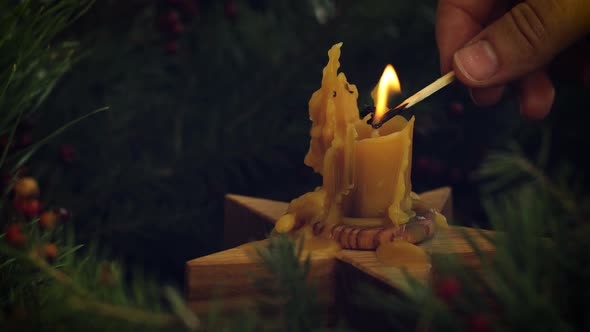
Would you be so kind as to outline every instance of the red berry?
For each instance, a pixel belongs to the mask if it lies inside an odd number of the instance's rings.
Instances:
[[[461,285],[457,278],[453,277],[444,277],[437,281],[435,288],[435,294],[441,299],[447,302],[452,301],[459,293],[461,289]]]
[[[32,144],[33,141],[32,136],[30,133],[23,133],[20,138],[19,142],[18,143],[19,147],[26,147]]]
[[[30,218],[34,217],[38,215],[41,208],[39,201],[35,199],[15,199],[15,208],[26,217]]]
[[[58,254],[58,250],[57,246],[53,243],[47,243],[43,248],[42,252],[45,257],[50,260],[52,260],[56,258]]]
[[[469,331],[478,332],[487,332],[491,330],[490,323],[490,322],[487,316],[481,313],[477,313],[472,315],[471,315],[468,320]]]
[[[71,217],[71,212],[68,210],[64,208],[57,208],[59,209],[55,209],[55,211],[58,217],[63,221],[68,221]]]
[[[177,42],[173,40],[171,40],[166,43],[164,47],[166,51],[167,52],[171,54],[176,54],[178,51],[179,47]]]
[[[167,23],[171,24],[179,22],[180,18],[179,14],[175,11],[171,11],[166,14]]]
[[[164,29],[173,25],[180,21],[179,14],[175,11],[169,11],[169,12],[159,15],[158,19],[158,23],[160,27],[160,28]]]
[[[182,7],[184,11],[184,12],[187,16],[192,17],[197,16],[199,13],[199,9],[197,4],[189,0],[187,0],[182,3]]]
[[[171,31],[172,33],[177,35],[183,33],[185,29],[184,25],[180,22],[177,22],[172,26]]]
[[[75,153],[75,149],[72,145],[68,144],[65,144],[60,147],[59,152],[60,159],[65,163],[72,163],[74,160]]]
[[[416,163],[417,167],[420,171],[425,171],[429,169],[431,164],[431,160],[428,158],[422,157],[418,159]]]
[[[452,102],[450,105],[450,110],[453,115],[462,115],[464,112],[464,106],[462,103],[458,102]]]
[[[234,1],[231,0],[226,2],[224,8],[225,16],[228,18],[233,19],[237,17],[237,7],[235,1]]]
[[[8,244],[14,247],[21,247],[25,244],[27,239],[22,230],[21,226],[17,224],[9,224],[6,230],[5,237],[5,238]]]

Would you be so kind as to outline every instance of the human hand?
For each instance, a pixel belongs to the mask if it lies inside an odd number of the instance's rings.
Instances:
[[[440,0],[437,11],[436,28],[436,35],[440,56],[441,69],[443,73],[454,69],[458,79],[471,88],[472,99],[479,105],[490,105],[500,101],[506,84],[514,80],[519,91],[519,101],[521,113],[531,118],[543,118],[550,112],[555,93],[553,85],[545,70],[545,66],[560,52],[572,44],[590,31],[590,0],[584,0]]]

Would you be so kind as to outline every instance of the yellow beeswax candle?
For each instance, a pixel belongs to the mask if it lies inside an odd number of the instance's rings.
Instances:
[[[371,226],[377,224],[392,224],[397,225],[407,222],[412,215],[410,194],[411,188],[410,177],[413,129],[414,119],[408,121],[400,116],[394,118],[375,131],[360,118],[357,104],[358,94],[356,86],[349,83],[343,73],[338,73],[341,42],[331,48],[328,53],[329,60],[324,70],[320,89],[314,92],[309,102],[309,112],[312,122],[310,148],[303,161],[323,176],[323,182],[321,187],[292,201],[285,216],[279,219],[274,230],[283,233],[299,228],[306,224],[321,222],[328,225],[332,224],[349,223]]]
[[[355,142],[355,185],[346,202],[347,216],[356,218],[371,217],[388,218],[391,223],[398,224],[406,223],[412,215],[411,184],[410,178],[411,170],[412,138],[414,120],[413,116],[409,121],[400,116],[396,116],[380,128],[378,137],[366,137]]]

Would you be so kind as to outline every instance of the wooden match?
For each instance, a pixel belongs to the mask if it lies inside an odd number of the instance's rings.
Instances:
[[[451,71],[424,88],[405,100],[401,103],[395,109],[405,104],[407,104],[402,108],[407,109],[411,107],[434,93],[453,82],[456,76],[454,71]]]
[[[385,122],[394,117],[397,112],[402,111],[411,107],[454,81],[456,76],[454,70],[448,73],[422,89],[410,97],[405,100],[394,108],[392,108],[383,115],[378,121],[374,121],[374,112],[371,117],[367,122],[367,123],[371,124],[373,128],[377,129],[382,126]]]

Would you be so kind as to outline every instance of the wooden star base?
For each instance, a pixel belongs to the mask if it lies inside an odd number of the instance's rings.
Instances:
[[[286,211],[289,203],[236,195],[226,195],[224,226],[224,243],[229,249],[206,256],[190,260],[186,264],[187,299],[191,308],[198,314],[206,314],[214,301],[218,300],[224,311],[238,310],[253,305],[258,294],[253,285],[254,278],[265,273],[265,269],[254,254],[250,246],[238,246],[250,241],[264,239],[273,227],[273,223]],[[311,257],[312,262],[309,276],[317,285],[319,300],[332,311],[341,310],[348,311],[352,305],[349,297],[353,286],[363,282],[370,283],[386,291],[403,291],[407,286],[404,275],[400,269],[382,264],[377,258],[374,251],[341,250],[337,255],[319,252],[313,253]],[[463,233],[469,234],[485,253],[492,253],[494,249],[490,242],[484,239],[475,229],[451,226],[449,230],[438,230],[433,238],[419,245],[432,255],[457,255],[470,266],[477,269],[479,265],[476,255],[469,244],[464,238]],[[452,216],[452,197],[450,188],[446,187],[420,194],[421,198],[451,220]],[[432,280],[436,266],[418,265],[407,269],[411,274],[426,283]]]

